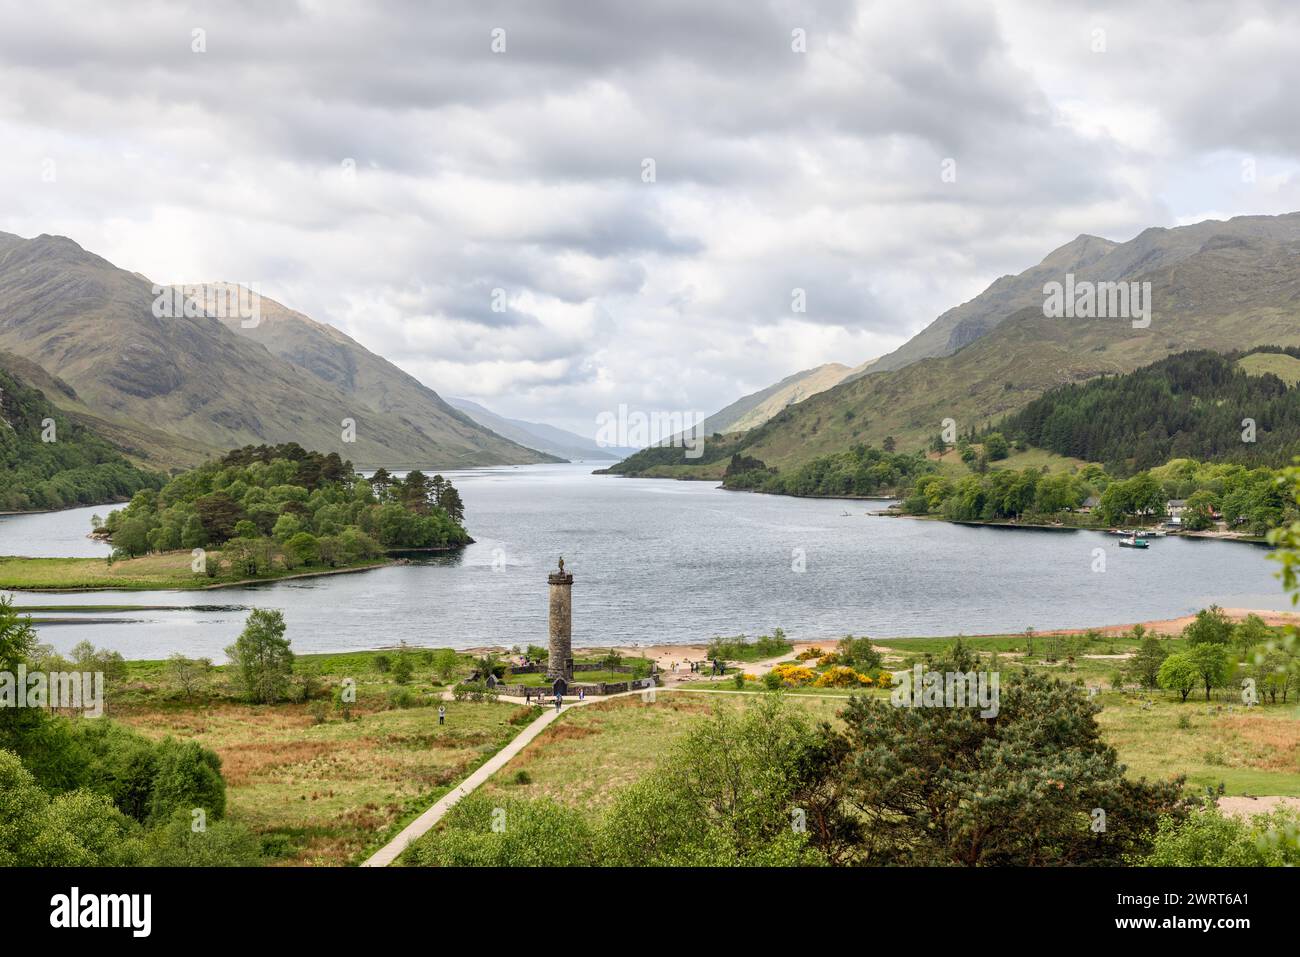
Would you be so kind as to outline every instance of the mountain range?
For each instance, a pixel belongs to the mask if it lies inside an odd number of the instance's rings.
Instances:
[[[58,407],[123,449],[133,460],[155,468],[187,467],[227,449],[248,444],[294,442],[319,451],[336,451],[362,466],[441,468],[556,461],[555,457],[502,437],[447,404],[431,389],[329,325],[319,323],[263,295],[257,325],[196,310],[164,310],[168,317],[155,316],[156,288],[146,277],[117,267],[65,237],[43,235],[30,240],[0,232],[0,350],[27,366],[12,372],[43,389]],[[354,423],[355,441],[346,441],[347,422]]]
[[[477,403],[464,398],[448,397],[446,401],[484,427],[523,445],[570,461],[591,460],[609,461],[618,460],[635,453],[639,449],[601,446],[593,439],[586,438],[576,433],[546,424],[504,417]]]
[[[856,443],[880,444],[891,436],[900,448],[924,446],[951,418],[962,433],[1014,411],[1051,388],[1108,373],[1127,372],[1171,354],[1197,348],[1223,352],[1265,345],[1300,345],[1300,212],[1275,217],[1251,216],[1171,228],[1152,228],[1123,243],[1080,235],[1017,276],[1002,276],[974,299],[944,313],[900,349],[862,367],[839,384],[786,407],[768,421],[740,435],[729,436],[722,448],[786,469]],[[1063,281],[1068,273],[1078,280],[1150,282],[1154,314],[1149,328],[1134,328],[1128,320],[1048,318],[1043,307],[1045,283]],[[717,478],[727,464],[724,459],[707,453],[696,463],[679,456],[669,463],[662,448],[633,456],[614,469],[621,473]]]

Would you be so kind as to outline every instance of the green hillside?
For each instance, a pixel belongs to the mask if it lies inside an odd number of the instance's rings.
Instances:
[[[846,451],[856,444],[882,446],[892,437],[899,452],[926,449],[951,418],[959,435],[982,430],[1056,387],[1130,371],[1175,353],[1198,349],[1225,352],[1268,346],[1300,346],[1300,244],[1211,236],[1196,253],[1138,278],[1152,283],[1153,319],[1148,328],[1135,328],[1123,319],[1059,319],[1044,317],[1042,307],[1022,309],[952,355],[921,360],[895,371],[866,374],[792,405],[758,428],[725,438],[693,463],[678,449],[653,449],[627,460],[614,470],[624,474],[672,474],[676,477],[721,478],[731,454],[737,453],[783,471],[797,468],[811,460]]]
[[[1297,348],[1290,353],[1258,352],[1244,358],[1205,351],[1180,353],[1122,376],[1105,377],[1051,391],[1000,423],[996,429],[1008,438],[1060,454],[1106,463],[1114,471],[1127,472],[1153,467],[1174,458],[1280,467],[1300,452],[1300,391],[1272,374],[1250,375],[1241,365],[1256,358],[1281,367],[1277,360],[1296,361]]]
[[[1285,353],[1259,352],[1242,357],[1237,364],[1251,376],[1275,375],[1290,387],[1300,383],[1300,358]]]
[[[122,443],[171,468],[207,458],[193,453],[250,444],[295,442],[343,455],[363,465],[451,467],[539,462],[547,458],[494,434],[444,403],[436,393],[337,331],[265,298],[260,320],[244,330],[242,316],[228,329],[216,315],[233,311],[214,308],[211,315],[194,300],[164,303],[150,280],[117,267],[65,237],[43,235],[30,240],[0,232],[0,349],[22,357],[66,381],[92,416],[114,423],[124,433]],[[60,407],[70,399],[51,394]],[[159,433],[176,440],[170,449]]]
[[[41,391],[33,388],[0,365],[0,511],[38,510],[125,500],[141,489],[162,487],[162,476],[136,468],[111,444],[53,406]]]

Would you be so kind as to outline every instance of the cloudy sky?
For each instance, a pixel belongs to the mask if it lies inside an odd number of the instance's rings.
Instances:
[[[551,421],[591,436],[598,413],[618,407],[709,412],[793,372],[831,360],[853,365],[893,349],[944,310],[1084,232],[1124,241],[1148,226],[1300,209],[1300,6],[1285,2],[1010,3],[667,1],[644,2],[236,3],[0,3],[0,230],[27,236],[55,232],[157,282],[256,281],[267,295],[343,330],[444,394],[471,396],[503,414]],[[791,311],[792,289],[806,290],[806,313]],[[503,290],[505,311],[493,311],[493,290]]]

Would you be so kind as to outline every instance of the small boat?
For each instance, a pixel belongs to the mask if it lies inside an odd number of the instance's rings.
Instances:
[[[1136,548],[1141,549],[1147,549],[1150,545],[1145,539],[1134,536],[1121,539],[1118,543],[1120,547]]]

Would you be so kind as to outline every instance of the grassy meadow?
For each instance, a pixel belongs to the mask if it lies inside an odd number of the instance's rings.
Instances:
[[[193,572],[191,552],[183,550],[151,554],[112,562],[99,558],[48,558],[0,557],[0,589],[50,591],[203,589],[245,582],[267,581],[304,574],[322,574],[383,566],[389,559],[373,559],[335,569],[297,569],[287,571],[281,567],[256,575],[221,573],[214,577]],[[209,552],[209,560],[219,561],[220,551]]]
[[[309,700],[261,707],[235,700],[225,690],[224,668],[215,668],[210,685],[189,699],[170,684],[165,661],[129,661],[125,678],[109,696],[108,715],[150,737],[196,740],[220,755],[228,787],[229,816],[257,832],[272,865],[351,865],[363,860],[520,732],[541,710],[507,702],[443,700],[441,695],[473,668],[473,656],[460,652],[453,676],[434,674],[431,650],[408,649],[415,671],[405,684],[395,678],[391,650],[297,656],[294,673],[310,677],[316,692]],[[1004,676],[1023,666],[1095,688],[1102,736],[1116,749],[1130,776],[1166,780],[1184,773],[1190,791],[1221,788],[1228,795],[1300,795],[1300,703],[1263,704],[1248,711],[1227,692],[1217,692],[1208,704],[1196,693],[1184,704],[1169,692],[1112,686],[1119,668],[1138,643],[1130,636],[1031,636],[1022,634],[962,638],[973,651],[996,654]],[[767,691],[737,690],[729,679],[691,681],[681,689],[601,700],[567,711],[482,787],[487,798],[550,798],[598,821],[623,787],[654,771],[686,731],[716,708],[740,709]],[[805,688],[783,691],[790,702],[833,724],[850,694],[887,698],[887,689]],[[893,639],[877,646],[889,670],[901,670],[951,646],[953,637]],[[344,711],[331,694],[347,677],[356,682],[356,702]],[[447,724],[437,724],[437,705],[447,707]],[[1182,639],[1170,638],[1169,648],[1178,651]]]
[[[359,863],[509,741],[538,712],[512,703],[440,701],[441,686],[422,664],[409,684],[399,687],[411,697],[400,705],[391,698],[400,685],[374,667],[381,652],[298,656],[296,671],[311,674],[324,689],[350,677],[356,682],[356,702],[345,712],[327,699],[268,706],[245,704],[211,692],[189,701],[166,689],[164,661],[131,661],[122,691],[109,696],[109,716],[150,737],[195,740],[219,754],[228,787],[228,815],[256,831],[275,865],[345,865]],[[438,725],[437,707],[446,707],[446,725]],[[219,690],[221,670],[217,670],[213,691]]]

